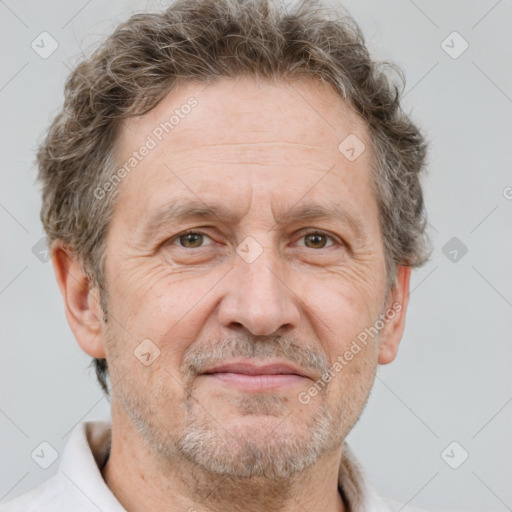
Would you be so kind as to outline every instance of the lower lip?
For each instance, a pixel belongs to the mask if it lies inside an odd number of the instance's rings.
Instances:
[[[211,377],[216,380],[229,385],[235,386],[240,389],[248,391],[273,390],[291,386],[305,381],[306,377],[293,374],[276,374],[254,375],[243,374],[237,373],[224,372],[220,373],[203,374],[203,376]]]

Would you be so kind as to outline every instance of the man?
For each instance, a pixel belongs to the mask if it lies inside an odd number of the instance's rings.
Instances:
[[[66,86],[65,101],[37,155],[43,194],[42,218],[51,246],[52,259],[70,326],[81,348],[93,358],[100,384],[111,399],[112,423],[86,422],[75,427],[56,476],[5,507],[5,511],[24,510],[311,511],[380,512],[394,510],[393,503],[378,496],[345,441],[367,402],[378,365],[394,360],[404,328],[411,269],[424,263],[428,256],[420,175],[424,167],[426,144],[422,135],[399,107],[399,86],[393,84],[382,66],[370,59],[357,24],[341,11],[327,13],[310,1],[286,10],[265,1],[183,0],[172,5],[162,14],[139,14],[122,24],[98,50],[73,71]]]

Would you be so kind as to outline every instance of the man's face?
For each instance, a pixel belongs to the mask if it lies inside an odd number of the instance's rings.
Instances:
[[[220,80],[210,85],[183,83],[148,114],[125,121],[121,128],[117,159],[120,167],[151,138],[157,142],[119,185],[119,198],[108,232],[105,264],[109,321],[106,331],[106,351],[113,388],[113,413],[119,421],[132,422],[162,461],[180,455],[208,470],[229,475],[287,475],[306,467],[323,455],[337,450],[363,409],[372,384],[378,359],[378,335],[361,344],[349,362],[344,355],[363,330],[371,328],[385,310],[385,264],[376,199],[372,191],[369,148],[353,160],[337,148],[350,133],[369,147],[368,132],[330,87],[307,81],[273,85],[248,79]],[[178,109],[182,114],[168,134],[156,129]],[[344,360],[343,368],[322,382],[322,376],[336,361]],[[193,96],[194,107],[179,110]]]

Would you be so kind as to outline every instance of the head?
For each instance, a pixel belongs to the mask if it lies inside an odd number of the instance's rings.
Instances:
[[[132,423],[158,455],[169,458],[177,453],[211,471],[244,477],[259,474],[290,475],[338,447],[362,413],[378,366],[394,360],[404,327],[410,271],[428,259],[420,174],[425,164],[426,140],[399,105],[403,78],[398,68],[371,60],[357,24],[344,12],[325,11],[314,2],[302,2],[288,13],[269,2],[187,0],[175,3],[161,14],[137,14],[118,28],[94,53],[75,68],[66,84],[65,101],[37,155],[43,191],[42,215],[69,323],[81,347],[92,356],[100,384],[107,394],[109,377],[113,410]],[[298,376],[285,385],[264,391],[244,390],[209,370],[233,360],[292,364]]]

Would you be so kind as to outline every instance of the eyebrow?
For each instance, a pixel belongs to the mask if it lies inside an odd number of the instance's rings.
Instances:
[[[348,227],[352,230],[358,241],[362,240],[367,235],[362,220],[351,213],[346,209],[335,203],[329,202],[322,205],[308,203],[297,205],[287,210],[282,215],[275,215],[276,220],[276,224],[284,221],[292,223],[293,222],[321,220],[334,220],[340,222]]]
[[[148,241],[165,226],[172,225],[178,225],[186,222],[215,219],[225,224],[235,224],[239,222],[239,214],[229,209],[229,205],[213,202],[205,203],[199,200],[178,200],[155,213],[142,227],[141,232],[144,239]],[[274,212],[275,223],[270,230],[274,229],[279,224],[285,222],[289,223],[305,221],[324,220],[332,220],[340,222],[351,229],[357,240],[363,239],[366,234],[362,221],[347,210],[335,203],[330,202],[323,205],[308,203],[301,204],[288,208],[280,206],[278,211]]]

